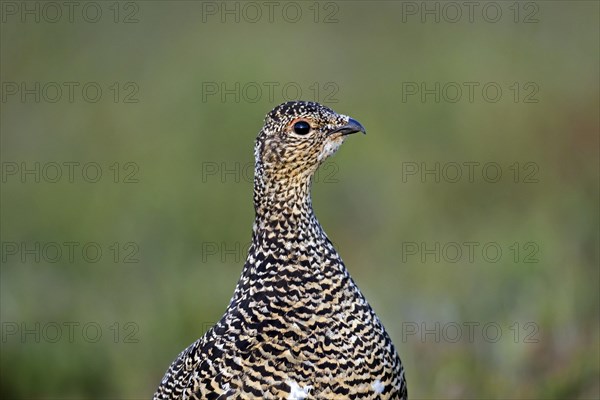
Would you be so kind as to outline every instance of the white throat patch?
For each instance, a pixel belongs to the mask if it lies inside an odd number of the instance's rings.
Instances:
[[[322,151],[321,152],[318,157],[318,161],[321,162],[325,160],[327,158],[332,155],[337,151],[344,141],[346,139],[342,136],[332,140],[328,140],[325,144]]]

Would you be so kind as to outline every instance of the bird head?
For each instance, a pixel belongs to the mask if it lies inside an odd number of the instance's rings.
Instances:
[[[330,156],[335,153],[344,141],[350,134],[360,132],[366,133],[364,127],[357,121],[345,115],[338,114],[329,108],[314,102],[296,101],[291,101],[279,105],[266,115],[264,126],[258,136],[255,148],[255,156],[257,167],[257,173],[280,176],[287,178],[308,178],[313,175],[321,163]]]

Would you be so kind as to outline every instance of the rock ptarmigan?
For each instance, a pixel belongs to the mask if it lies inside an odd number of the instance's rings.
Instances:
[[[225,314],[206,334],[182,352],[170,366],[155,394],[153,399],[407,399],[407,392],[403,366],[391,341],[382,324],[354,282],[337,252],[314,215],[310,194],[312,177],[321,163],[335,152],[351,133],[366,132],[362,125],[355,120],[314,102],[295,101],[281,104],[268,113],[255,145],[254,207],[255,213],[251,246],[239,281]]]

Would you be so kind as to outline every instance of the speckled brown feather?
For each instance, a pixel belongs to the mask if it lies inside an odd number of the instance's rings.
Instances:
[[[268,114],[255,146],[254,204],[256,213],[251,246],[242,274],[226,312],[219,322],[202,337],[181,353],[168,369],[153,399],[406,399],[407,393],[403,367],[391,341],[383,326],[350,276],[341,259],[315,217],[311,206],[310,189],[312,176],[322,162],[337,150],[347,136],[339,129],[354,121],[319,104],[310,102],[289,102],[278,106]],[[300,119],[309,122],[312,128],[309,134],[301,135],[294,132],[294,123]]]

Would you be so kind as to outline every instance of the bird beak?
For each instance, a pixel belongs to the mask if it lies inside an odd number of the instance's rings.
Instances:
[[[359,132],[366,134],[366,131],[364,127],[357,121],[351,118],[349,118],[348,123],[335,129],[327,135],[331,135],[335,133],[341,132],[341,136],[343,136]]]

